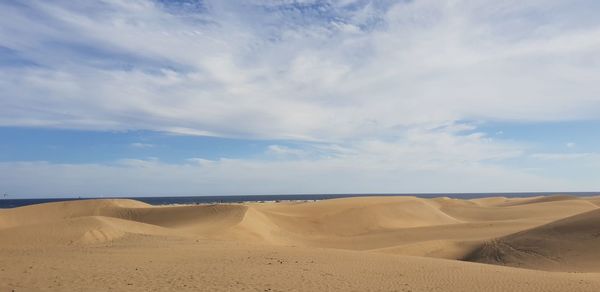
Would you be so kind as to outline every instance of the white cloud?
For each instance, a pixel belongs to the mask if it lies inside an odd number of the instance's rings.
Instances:
[[[374,4],[349,6],[343,1],[306,9],[280,9],[285,2],[261,3],[269,8],[248,2],[230,3],[208,1],[198,12],[173,11],[149,1],[88,3],[52,2],[31,2],[28,7],[44,17],[31,18],[27,10],[3,3],[1,44],[40,66],[3,68],[0,72],[0,125],[25,125],[93,129],[147,129],[192,134],[261,138],[286,138],[329,141],[394,135],[396,128],[428,124],[443,124],[461,119],[548,120],[595,118],[600,106],[597,82],[600,42],[600,22],[582,5],[572,5],[563,1],[445,1],[409,1],[377,8]]]
[[[137,148],[153,148],[155,145],[147,143],[134,142],[136,143],[132,143],[128,145],[130,145],[130,147]]]

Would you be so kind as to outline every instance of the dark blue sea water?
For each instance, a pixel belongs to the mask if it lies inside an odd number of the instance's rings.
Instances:
[[[425,198],[446,197],[463,199],[467,199],[502,196],[507,197],[530,197],[544,195],[556,195],[591,196],[600,195],[600,192],[538,192],[536,193],[449,193],[413,194],[309,194],[287,195],[250,195],[228,196],[183,196],[161,197],[110,197],[113,198],[124,198],[142,201],[152,205],[185,204],[227,203],[249,202],[272,201],[295,200],[320,200],[337,198],[367,196],[415,196]],[[6,199],[0,198],[0,208],[11,208],[43,203],[75,200],[96,199],[94,198],[51,198],[29,199]]]

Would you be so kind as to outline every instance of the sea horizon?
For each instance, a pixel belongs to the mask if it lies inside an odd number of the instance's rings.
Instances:
[[[74,196],[56,197],[14,198],[0,198],[0,209],[13,208],[37,204],[66,201],[98,199],[130,199],[137,200],[152,205],[200,204],[225,203],[261,202],[284,201],[312,201],[341,198],[358,197],[399,196],[411,196],[423,198],[432,198],[447,197],[455,199],[471,199],[491,197],[506,197],[511,198],[561,195],[586,197],[600,195],[600,192],[486,192],[480,193],[358,193],[336,194],[278,194],[256,195],[227,195],[163,196],[87,196],[76,197]]]

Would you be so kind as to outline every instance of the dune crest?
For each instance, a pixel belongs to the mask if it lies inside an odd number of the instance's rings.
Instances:
[[[45,223],[58,220],[89,216],[100,216],[120,218],[127,217],[128,210],[151,207],[152,206],[136,200],[124,199],[94,199],[92,200],[82,200],[58,202],[34,205],[3,210],[0,210],[0,229],[33,224]]]

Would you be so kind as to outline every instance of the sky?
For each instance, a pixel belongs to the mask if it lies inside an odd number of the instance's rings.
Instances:
[[[322,0],[213,0],[49,1],[8,0],[0,2],[0,192],[15,197],[222,195],[341,193],[416,193],[600,191],[600,49],[600,2],[592,0],[478,0],[414,0],[410,1]]]

